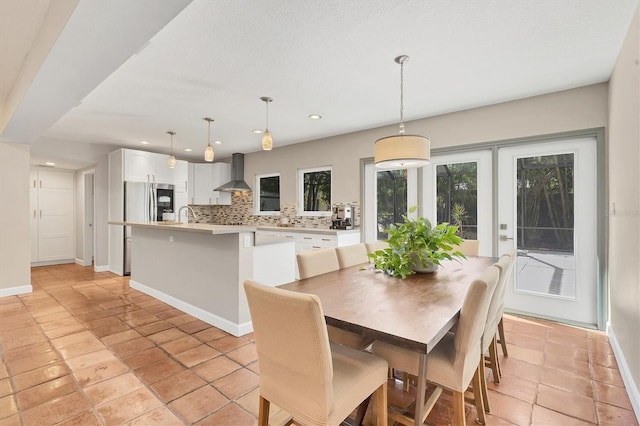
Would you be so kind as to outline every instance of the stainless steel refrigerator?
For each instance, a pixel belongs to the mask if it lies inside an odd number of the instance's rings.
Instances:
[[[135,222],[141,222],[162,221],[162,213],[173,212],[174,206],[174,185],[141,182],[124,182],[124,221]],[[130,275],[131,269],[131,246],[132,242],[131,233],[131,227],[125,225],[124,240],[124,275]]]

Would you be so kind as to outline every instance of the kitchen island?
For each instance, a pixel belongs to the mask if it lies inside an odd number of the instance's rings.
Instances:
[[[109,224],[132,226],[131,276],[130,287],[156,298],[189,314],[236,336],[243,335],[252,331],[251,321],[243,285],[244,280],[250,279],[273,286],[293,281],[295,277],[295,246],[293,241],[277,240],[255,244],[255,227],[184,223],[151,222],[145,223],[115,221]]]

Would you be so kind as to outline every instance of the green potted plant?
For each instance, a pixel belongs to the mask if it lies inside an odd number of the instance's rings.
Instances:
[[[453,249],[462,243],[463,239],[456,234],[458,227],[447,223],[432,226],[428,219],[421,217],[413,220],[403,215],[404,223],[392,224],[387,230],[389,247],[369,254],[375,267],[393,276],[404,278],[416,272],[434,272],[443,260],[450,260],[456,258],[466,258],[464,254]],[[415,205],[408,212],[413,213],[416,209]]]

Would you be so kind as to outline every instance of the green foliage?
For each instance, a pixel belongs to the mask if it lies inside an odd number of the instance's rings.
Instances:
[[[390,275],[404,278],[416,272],[411,268],[417,264],[427,268],[430,264],[440,265],[441,260],[450,260],[456,258],[466,258],[460,251],[454,251],[454,246],[458,246],[464,240],[456,235],[458,227],[444,223],[434,226],[423,216],[413,220],[403,215],[404,223],[392,224],[386,231],[389,236],[388,241],[389,247],[369,254],[376,268],[386,272]],[[408,212],[413,213],[417,207],[412,207]]]

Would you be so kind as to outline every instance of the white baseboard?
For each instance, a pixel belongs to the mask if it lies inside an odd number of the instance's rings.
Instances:
[[[3,297],[16,295],[30,293],[33,291],[32,285],[25,285],[23,286],[13,287],[0,289],[0,297]]]
[[[87,262],[82,259],[76,258],[75,259],[75,264],[77,264],[84,267],[91,266],[92,264],[92,262],[91,261]]]
[[[627,363],[623,353],[610,322],[607,326],[607,332],[609,339],[627,392],[638,422],[640,422],[640,391],[632,376],[631,372]]]
[[[130,282],[130,287],[135,289],[164,302],[209,324],[219,328],[237,337],[242,336],[253,331],[252,323],[250,321],[240,324],[235,323],[190,304],[167,294],[144,285],[131,279]]]
[[[94,272],[108,272],[109,270],[109,265],[97,266],[98,265],[94,266]]]
[[[44,261],[35,262],[31,262],[31,267],[47,266],[64,264],[68,264],[75,263],[75,259],[64,259],[60,260]]]

